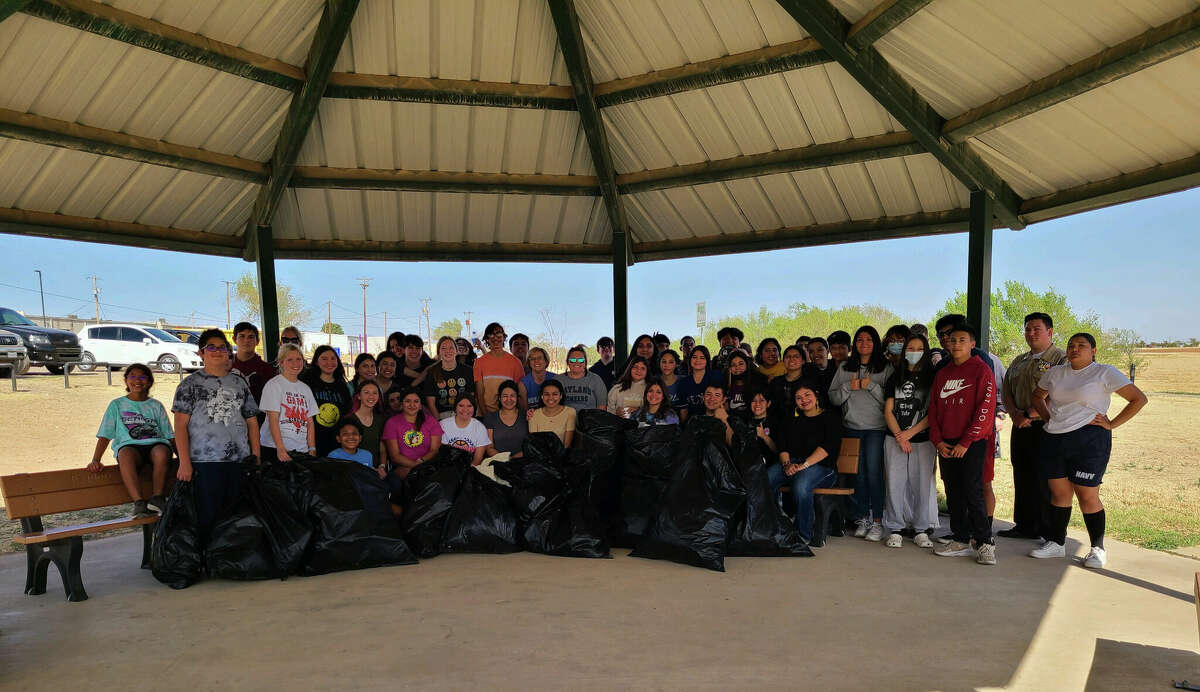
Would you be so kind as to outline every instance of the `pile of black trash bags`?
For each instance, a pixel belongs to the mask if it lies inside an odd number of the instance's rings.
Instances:
[[[491,464],[495,479],[471,466],[470,455],[448,447],[410,472],[399,496],[372,470],[358,463],[301,457],[287,463],[247,464],[242,496],[223,512],[204,545],[198,535],[190,482],[177,483],[158,526],[152,551],[154,576],[174,588],[185,588],[203,576],[244,580],[282,578],[380,566],[409,564],[444,553],[510,553],[525,550],[554,556],[608,558],[612,547],[631,547],[633,556],[668,560],[724,572],[724,556],[812,556],[812,552],[781,509],[767,479],[767,467],[752,428],[733,420],[734,442],[726,444],[724,423],[708,416],[693,417],[684,425],[641,427],[610,413],[589,409],[578,413],[575,449],[565,449],[554,433],[532,433],[518,458]],[[393,502],[404,508],[398,520],[392,512]]]

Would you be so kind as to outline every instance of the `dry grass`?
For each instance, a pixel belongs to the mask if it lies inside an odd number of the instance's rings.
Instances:
[[[1200,352],[1146,354],[1151,363],[1138,377],[1138,385],[1150,393],[1150,403],[1134,420],[1116,431],[1112,456],[1102,493],[1107,510],[1109,534],[1149,548],[1166,549],[1200,544],[1200,456],[1197,452],[1195,425],[1200,419],[1200,397],[1161,392],[1200,392]],[[6,381],[0,382],[0,420],[6,421],[0,432],[0,448],[7,452],[0,459],[0,475],[87,466],[95,443],[95,431],[107,402],[123,393],[119,383],[107,388],[103,373],[72,376],[70,389],[63,389],[61,377],[52,377],[35,368],[35,373],[19,379],[19,392],[11,392]],[[998,499],[997,518],[1010,518],[1012,491],[1010,467],[1003,458],[997,462],[996,492]],[[71,524],[121,516],[129,511],[127,506],[59,516],[46,520],[47,526]],[[178,378],[159,374],[153,395],[169,408]],[[0,521],[0,552],[17,549],[9,540],[19,529],[17,522]],[[1002,450],[1007,457],[1008,430],[1002,433]],[[1081,525],[1081,516],[1076,510],[1072,522]],[[1124,400],[1115,400],[1113,416]],[[110,453],[104,463],[113,463]]]

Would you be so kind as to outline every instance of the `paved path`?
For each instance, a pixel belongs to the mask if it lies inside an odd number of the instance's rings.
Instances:
[[[1168,690],[1171,679],[1200,681],[1196,612],[1191,593],[1197,561],[1110,542],[1111,570],[1095,572],[1062,560],[1037,561],[1023,556],[1030,543],[1001,539],[998,567],[982,567],[965,558],[937,558],[907,542],[899,551],[851,538],[834,539],[812,559],[728,559],[726,574],[630,557],[622,550],[611,560],[579,560],[524,554],[501,556],[443,556],[408,566],[259,583],[205,582],[176,593],[138,569],[140,535],[129,535],[87,543],[82,571],[91,600],[65,603],[56,575],[46,596],[23,596],[24,555],[0,556],[0,687],[11,689],[329,689],[490,689],[961,690],[998,688],[1040,690]]]

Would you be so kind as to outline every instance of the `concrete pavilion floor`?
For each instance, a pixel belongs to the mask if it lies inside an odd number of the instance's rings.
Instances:
[[[1110,570],[1090,571],[1066,560],[1030,560],[1028,541],[1000,540],[998,567],[982,567],[965,558],[937,558],[907,542],[899,551],[851,538],[834,539],[812,559],[730,558],[724,575],[671,563],[632,558],[622,549],[609,561],[554,558],[524,553],[505,556],[444,555],[416,565],[259,583],[205,582],[174,592],[140,569],[139,534],[87,542],[82,569],[90,601],[66,603],[55,575],[45,596],[22,595],[25,558],[19,554],[0,556],[0,689],[234,690],[323,689],[680,689],[965,690],[1001,688],[1039,690],[1168,690],[1172,679],[1200,682],[1197,617],[1191,591],[1198,561],[1110,541]],[[1068,549],[1083,553],[1075,535]]]

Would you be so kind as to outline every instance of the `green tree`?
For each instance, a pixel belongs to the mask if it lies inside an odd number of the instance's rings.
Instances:
[[[461,335],[464,327],[462,321],[457,318],[453,318],[442,322],[433,329],[433,337],[436,339],[442,336],[449,336],[457,338]]]
[[[1137,351],[1143,344],[1142,340],[1134,330],[1114,328],[1104,332],[1103,337],[1098,344],[1098,350],[1097,359],[1110,364],[1127,373],[1143,370],[1148,366],[1148,359],[1138,356]]]
[[[332,334],[344,334],[343,327],[339,324],[331,322],[325,322],[320,329],[321,333]]]
[[[769,336],[779,339],[784,347],[794,342],[801,335],[824,337],[836,330],[845,330],[852,334],[859,326],[872,325],[882,333],[891,325],[901,323],[907,324],[911,322],[885,307],[877,305],[844,306],[837,308],[821,308],[801,303],[794,303],[782,312],[774,312],[762,307],[756,312],[740,316],[726,316],[708,323],[705,329],[703,342],[699,339],[699,333],[692,333],[699,343],[704,343],[712,350],[718,346],[716,333],[720,327],[733,326],[743,330],[746,342],[755,348],[760,340]],[[683,334],[671,335],[676,345]]]
[[[313,313],[304,307],[299,297],[295,295],[290,287],[281,283],[277,283],[277,296],[279,327],[281,328],[291,325],[298,326],[309,321]],[[240,277],[234,287],[236,301],[241,307],[243,319],[262,325],[258,285],[254,276],[248,272]]]

